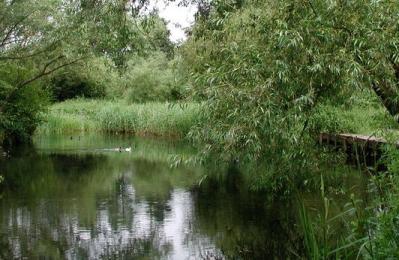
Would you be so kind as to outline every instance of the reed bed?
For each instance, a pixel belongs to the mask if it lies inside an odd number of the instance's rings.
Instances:
[[[161,103],[157,102],[136,104],[127,104],[123,101],[88,100],[82,99],[76,99],[54,104],[44,116],[44,123],[38,127],[36,134],[47,134],[52,133],[63,134],[67,134],[79,132],[100,132],[123,133],[130,133],[138,135],[172,136],[181,137],[186,135],[192,126],[198,123],[200,112],[200,104],[196,103],[185,103],[184,105],[165,102]]]

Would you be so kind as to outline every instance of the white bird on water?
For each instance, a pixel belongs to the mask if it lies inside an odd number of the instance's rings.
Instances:
[[[131,147],[125,148],[119,147],[119,152],[123,152],[121,151],[127,152],[131,152],[132,148]]]

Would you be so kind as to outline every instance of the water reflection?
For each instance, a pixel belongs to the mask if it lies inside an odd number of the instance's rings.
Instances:
[[[5,175],[6,184],[0,204],[0,259],[25,258],[78,259],[124,258],[131,259],[222,259],[226,258],[245,259],[287,258],[302,250],[302,238],[298,230],[296,208],[290,203],[267,203],[265,195],[249,192],[242,175],[234,168],[222,172],[222,181],[215,175],[210,175],[199,188],[198,184],[203,177],[204,170],[184,167],[170,169],[167,160],[168,154],[190,156],[192,149],[182,144],[158,141],[102,137],[80,138],[58,137],[35,141],[37,149],[14,152],[11,158],[0,163],[0,172]],[[134,143],[136,148],[131,154],[125,153],[99,151],[99,147],[118,147],[121,143]]]
[[[41,200],[34,209],[21,205],[15,206],[7,211],[3,207],[3,212],[1,220],[2,230],[2,251],[1,256],[6,259],[27,257],[31,258],[44,257],[65,258],[69,259],[84,258],[96,259],[114,257],[136,257],[140,256],[153,257],[162,257],[174,259],[186,259],[190,258],[197,259],[205,252],[216,252],[217,250],[210,240],[205,237],[195,236],[196,241],[190,239],[189,235],[194,233],[190,224],[192,216],[192,200],[189,193],[182,191],[174,191],[168,204],[170,208],[164,219],[158,220],[153,216],[150,205],[145,202],[132,203],[127,208],[120,204],[117,209],[106,201],[100,201],[91,224],[87,225],[80,221],[78,206],[78,202],[73,203],[68,211],[62,210],[56,205],[60,202]]]
[[[156,163],[151,160],[131,159],[127,154],[71,153],[62,153],[44,149],[42,152],[32,152],[15,155],[9,160],[0,165],[0,170],[5,173],[7,182],[0,208],[0,238],[1,258],[38,258],[42,257],[74,259],[125,258],[143,257],[148,258],[197,259],[206,254],[220,255],[212,240],[205,236],[195,235],[192,224],[193,214],[193,196],[187,188],[195,184],[202,174],[197,170],[180,168],[171,170],[166,163]]]

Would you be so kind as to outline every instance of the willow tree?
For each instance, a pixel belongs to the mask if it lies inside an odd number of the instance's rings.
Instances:
[[[0,144],[3,137],[21,139],[27,139],[33,132],[39,120],[39,112],[44,108],[46,96],[43,90],[45,83],[41,80],[61,69],[84,62],[88,57],[101,56],[112,60],[115,66],[123,67],[127,57],[133,53],[140,53],[150,45],[143,30],[143,21],[146,19],[142,12],[150,1],[146,0],[22,0],[14,1],[2,0],[0,4]]]
[[[345,99],[352,93],[366,88],[374,91],[392,116],[398,115],[399,51],[399,2],[364,0],[359,1],[291,0],[283,1],[269,0],[263,1],[251,0],[246,1],[230,0],[226,1],[213,1],[209,19],[199,19],[193,30],[191,39],[185,46],[186,59],[195,77],[194,85],[196,94],[207,99],[204,115],[212,123],[201,126],[195,135],[208,142],[208,149],[227,154],[227,157],[239,155],[249,159],[255,159],[267,153],[276,153],[288,159],[299,154],[287,152],[288,147],[295,147],[313,137],[309,127],[312,120],[313,111],[317,105],[327,101]]]

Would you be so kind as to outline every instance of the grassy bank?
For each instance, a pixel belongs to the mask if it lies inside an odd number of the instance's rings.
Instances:
[[[354,102],[348,104],[338,105],[327,104],[319,106],[315,120],[317,129],[321,132],[348,133],[367,135],[373,135],[382,137],[385,136],[390,136],[394,138],[399,138],[399,125],[395,120],[381,104],[379,101],[372,97],[366,96],[363,93],[363,96],[357,97]]]
[[[199,122],[200,103],[188,103],[181,105],[164,102],[155,102],[130,105],[121,100],[113,101],[85,99],[74,99],[52,105],[44,116],[44,122],[37,129],[36,134],[47,134],[51,133],[66,134],[81,132],[96,132],[129,133],[140,135],[152,135],[183,136],[189,131],[190,127]],[[358,134],[383,136],[388,132],[399,136],[398,125],[395,121],[379,103],[367,97],[360,97],[355,104],[338,106],[326,105],[319,107],[315,119],[317,131],[322,132],[333,132],[340,133],[344,132]]]
[[[167,103],[156,103],[134,104],[129,105],[121,101],[88,100],[80,99],[54,104],[44,116],[45,120],[37,129],[36,134],[47,134],[51,133],[64,134],[68,134],[80,132],[101,132],[124,133],[130,133],[140,135],[173,136],[181,137],[185,135],[193,125],[198,122],[200,109],[200,105],[196,103],[188,103],[183,105]]]

